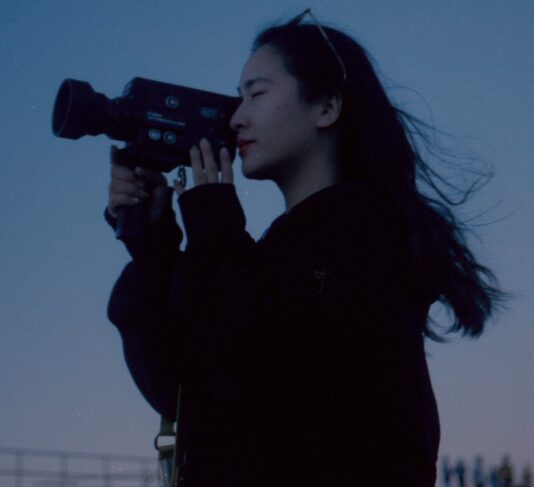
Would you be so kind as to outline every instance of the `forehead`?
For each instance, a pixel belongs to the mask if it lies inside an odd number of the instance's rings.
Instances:
[[[241,89],[245,89],[250,82],[258,78],[274,81],[291,76],[284,66],[282,56],[274,49],[268,45],[264,45],[257,49],[250,57],[245,64],[243,68],[239,83]]]

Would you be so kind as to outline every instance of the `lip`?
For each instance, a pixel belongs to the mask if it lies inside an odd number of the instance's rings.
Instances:
[[[237,145],[239,149],[240,150],[254,142],[254,140],[240,139],[237,140]]]

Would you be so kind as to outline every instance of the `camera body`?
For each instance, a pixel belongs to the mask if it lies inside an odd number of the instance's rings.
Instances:
[[[121,97],[109,99],[103,94],[95,92],[89,83],[67,78],[60,87],[55,101],[52,124],[53,133],[58,137],[77,139],[85,135],[105,134],[112,139],[126,142],[125,147],[119,151],[119,162],[131,165],[138,165],[151,170],[167,172],[181,165],[190,165],[189,151],[203,136],[209,140],[216,154],[221,147],[227,147],[233,159],[236,148],[236,139],[229,122],[239,103],[239,98],[137,77],[127,84]]]

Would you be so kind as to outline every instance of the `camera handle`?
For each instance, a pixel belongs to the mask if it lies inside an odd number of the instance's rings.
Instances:
[[[140,239],[145,236],[148,224],[148,208],[146,202],[141,202],[135,206],[131,207],[124,206],[117,209],[117,225],[115,230],[116,238],[123,241]]]
[[[115,232],[117,239],[124,241],[131,239],[140,239],[144,237],[148,224],[148,210],[147,203],[143,201],[132,207],[127,206],[119,207],[117,210],[117,224]],[[177,168],[177,181],[185,188],[187,184],[187,177],[185,167],[182,165]]]
[[[134,206],[123,206],[117,208],[117,225],[115,230],[116,238],[123,241],[140,239],[145,236],[148,226],[148,204],[142,201]],[[125,148],[117,150],[115,157],[116,163],[133,168],[137,164],[133,157],[132,147],[127,145]]]
[[[134,206],[126,206],[117,208],[117,215],[116,238],[123,241],[144,238],[148,225],[148,203],[142,201]],[[118,149],[115,156],[116,160],[119,164],[133,168],[137,165],[141,165],[139,158],[139,154],[146,155],[150,155],[150,152],[144,153],[136,147],[131,144],[122,149]],[[184,164],[179,164],[177,170],[177,181],[185,188],[187,184],[187,178]]]

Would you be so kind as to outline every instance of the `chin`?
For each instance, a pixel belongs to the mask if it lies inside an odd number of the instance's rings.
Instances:
[[[274,171],[272,167],[259,161],[243,160],[242,158],[242,164],[241,168],[243,176],[248,179],[257,180],[274,180]]]

